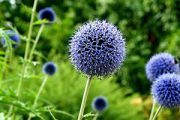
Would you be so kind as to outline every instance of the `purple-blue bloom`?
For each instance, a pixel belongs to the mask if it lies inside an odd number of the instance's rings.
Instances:
[[[51,22],[54,22],[55,20],[56,15],[54,11],[51,7],[47,7],[45,8],[40,10],[38,14],[38,17],[40,20],[45,19]]]
[[[106,98],[102,96],[99,96],[95,98],[94,99],[92,103],[92,107],[95,111],[100,112],[101,112],[107,109],[108,105],[108,102]]]
[[[6,33],[13,42],[12,45],[13,48],[17,48],[20,42],[20,38],[18,34],[17,35],[14,31],[10,30],[7,30]],[[5,46],[5,39],[3,38],[2,37],[1,42],[2,46]]]
[[[152,89],[152,93],[153,97],[157,103],[164,107],[168,108],[172,108],[179,107],[180,105],[180,76],[176,74],[172,73],[174,74],[166,73],[168,74],[164,74],[159,77],[154,83],[153,81]]]
[[[147,62],[146,67],[146,74],[148,78],[151,82],[155,81],[157,77],[158,78],[161,75],[167,73],[173,73],[178,74],[179,72],[179,65],[175,57],[168,53],[161,53],[157,54],[151,57],[151,59]]]
[[[43,67],[43,72],[46,74],[50,75],[54,75],[57,70],[57,69],[56,65],[52,62],[48,62],[44,64]]]
[[[76,32],[72,38],[70,45],[70,51],[71,61],[73,65],[74,65],[76,69],[88,75],[105,76],[111,74],[116,70],[117,70],[124,60],[125,56],[125,42],[122,36],[122,33],[113,25],[105,21],[102,21],[96,20],[87,23],[80,27],[77,32]]]

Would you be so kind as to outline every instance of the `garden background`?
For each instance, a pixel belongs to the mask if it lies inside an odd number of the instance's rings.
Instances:
[[[100,19],[101,20],[106,20],[119,28],[123,34],[126,41],[127,56],[125,61],[120,69],[114,74],[109,77],[103,78],[94,78],[88,99],[85,112],[87,113],[92,112],[91,103],[94,97],[101,95],[106,96],[109,102],[109,108],[100,115],[99,120],[146,120],[149,116],[152,104],[152,99],[150,93],[151,84],[148,80],[145,73],[145,65],[148,60],[153,54],[166,51],[172,54],[178,58],[180,58],[180,4],[180,0],[96,0],[38,0],[37,12],[44,7],[52,7],[57,15],[54,23],[47,25],[43,31],[34,56],[33,63],[29,75],[26,76],[23,82],[23,87],[21,93],[22,104],[31,105],[42,81],[43,74],[41,69],[43,64],[48,61],[53,61],[59,66],[56,75],[49,78],[44,90],[41,95],[38,104],[39,107],[44,106],[51,106],[58,110],[66,111],[76,117],[80,107],[84,87],[86,80],[86,76],[81,73],[77,72],[70,62],[69,57],[69,44],[71,37],[80,25],[90,20]],[[25,44],[24,36],[26,36],[28,31],[31,12],[31,9],[33,5],[33,0],[0,0],[0,27],[7,29],[16,29],[21,35],[21,43],[19,47],[13,51],[12,61],[8,65],[8,71],[2,85],[0,95],[2,96],[6,96],[7,100],[0,102],[0,113],[7,113],[9,108],[9,104],[16,101],[11,95],[16,90],[19,78],[19,73],[22,68],[22,58],[24,54]],[[178,109],[169,110],[163,109],[157,120],[180,120],[180,110]],[[28,112],[20,107],[17,106],[16,112],[20,120],[27,119]],[[57,119],[64,120],[71,120],[71,117],[57,112],[52,112]],[[40,114],[47,119],[52,120],[51,116],[48,111],[44,111]],[[34,39],[39,29],[39,25],[35,25],[32,38]],[[3,53],[4,49],[0,46],[0,52]],[[91,117],[86,119],[92,120]],[[35,19],[37,20],[37,14]]]

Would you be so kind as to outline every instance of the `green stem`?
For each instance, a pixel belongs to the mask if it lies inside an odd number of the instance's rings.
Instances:
[[[25,56],[24,55],[25,62],[28,58],[28,56],[30,45],[30,41],[32,33],[33,26],[34,18],[36,10],[38,0],[34,0],[34,2],[31,16],[30,24],[29,28],[27,41],[26,45]]]
[[[150,116],[149,120],[152,120],[155,108],[156,104],[156,103],[153,99],[153,103]]]
[[[30,41],[32,33],[33,23],[36,9],[38,0],[34,0],[34,1],[31,17],[30,24],[28,33],[28,37],[26,43],[26,48],[24,58],[23,67],[22,71],[22,75],[19,82],[17,91],[16,95],[19,96],[21,87],[22,85],[22,81],[25,75],[26,71],[28,67],[26,64],[28,56],[30,44]]]
[[[68,116],[72,118],[73,118],[75,117],[71,114],[67,112],[59,110],[50,110],[53,112],[61,114]]]
[[[37,94],[33,104],[33,107],[35,107],[39,98],[40,95],[45,85],[48,78],[48,75],[45,76],[43,81]]]
[[[155,120],[160,111],[162,107],[163,106],[159,106],[159,107],[156,112],[153,118],[151,119],[154,120]]]
[[[83,118],[93,117],[94,118],[96,114],[90,113],[86,113],[88,114],[83,115]]]
[[[22,84],[22,83],[24,76],[26,68],[25,69],[25,64],[23,64],[23,70],[25,70],[21,72],[23,73],[22,76],[21,75],[20,80],[18,84],[17,93],[16,91],[16,96],[19,97],[20,91]],[[7,115],[7,117],[11,116],[12,112],[13,113],[14,107],[15,106],[11,105]],[[13,115],[13,116],[14,116],[15,115]]]
[[[78,118],[78,120],[82,120],[84,112],[84,111],[86,104],[88,93],[90,88],[92,77],[93,76],[88,76],[88,77],[86,85],[84,92],[83,98],[82,101],[80,110]]]
[[[98,116],[99,116],[99,112],[97,112],[93,119],[93,120],[97,120]]]
[[[9,109],[8,114],[6,116],[8,119],[9,115],[10,117],[13,111],[13,107],[14,108],[12,104]]]
[[[42,24],[39,30],[35,40],[32,48],[29,56],[29,60],[27,61],[31,61],[33,57],[33,54],[39,40],[41,34],[44,28],[44,24]]]
[[[24,56],[24,60],[22,70],[22,74],[19,81],[17,90],[16,95],[18,98],[19,96],[22,84],[23,79],[25,75],[26,71],[28,67],[27,65],[29,64],[26,65],[27,60],[29,51],[30,43],[32,32],[33,25],[35,14],[36,9],[38,0],[34,0],[32,12],[31,17],[29,28],[27,41],[26,42],[26,47]],[[10,106],[10,108],[7,116],[10,116],[12,114],[13,110],[13,106]]]
[[[40,95],[43,89],[48,78],[48,75],[46,75],[43,81],[37,94],[33,103],[33,106],[31,107],[35,108]],[[28,118],[28,120],[31,120],[32,116],[31,117],[31,113]]]
[[[53,119],[53,120],[57,120],[53,114],[52,113],[50,109],[48,107],[48,110]]]
[[[43,30],[44,26],[45,25],[41,25],[41,26],[37,35],[34,43],[32,49],[30,53],[30,56],[28,61],[31,61],[34,51],[38,42],[40,36]],[[28,68],[29,62],[25,63],[27,64],[23,64],[26,65],[22,68],[24,68],[23,71],[23,76],[22,74],[23,77],[21,77],[18,87],[18,88],[17,92],[18,90],[17,95],[18,97],[22,84],[22,79],[23,79],[25,74]],[[26,59],[25,62],[27,61]],[[29,51],[29,50],[28,49],[28,51]],[[24,59],[25,59],[25,58],[24,57]]]

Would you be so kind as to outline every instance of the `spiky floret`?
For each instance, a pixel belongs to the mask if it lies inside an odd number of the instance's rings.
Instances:
[[[54,22],[55,20],[56,15],[54,11],[51,7],[48,7],[41,9],[38,14],[38,17],[40,20],[45,19],[51,22]]]
[[[95,98],[94,99],[92,103],[92,107],[95,111],[100,112],[101,112],[107,109],[108,105],[108,102],[106,98],[102,96],[99,96]]]
[[[172,108],[179,107],[180,105],[180,76],[176,74],[172,74],[169,73],[161,75],[153,84],[152,87],[152,93],[153,97],[157,103],[164,107],[168,108]]]
[[[146,74],[149,80],[153,82],[154,81],[161,75],[167,73],[174,73],[178,74],[179,72],[179,65],[176,59],[175,58],[175,57],[168,53],[161,53],[157,54],[151,57],[149,61],[147,62],[146,67]]]
[[[76,32],[72,38],[70,45],[70,52],[71,60],[72,64],[76,67],[76,69],[88,75],[105,76],[110,74],[116,70],[117,70],[124,60],[125,54],[125,42],[120,31],[114,26],[108,22],[104,21],[95,20],[87,23],[80,27],[77,32]]]
[[[52,62],[48,62],[44,64],[43,67],[43,72],[48,75],[54,75],[57,70],[57,69],[56,65]]]
[[[17,35],[14,31],[10,30],[7,30],[6,33],[13,42],[12,45],[13,48],[17,48],[20,42],[20,38],[18,34]],[[2,37],[1,42],[2,46],[5,46],[5,39],[3,38]]]

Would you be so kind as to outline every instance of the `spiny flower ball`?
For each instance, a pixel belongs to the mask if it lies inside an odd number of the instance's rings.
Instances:
[[[57,69],[56,65],[52,62],[48,62],[44,64],[43,67],[43,72],[46,74],[50,75],[54,75]]]
[[[17,35],[14,31],[10,30],[7,30],[6,33],[13,42],[12,45],[13,48],[17,48],[20,42],[20,38],[18,34]],[[2,37],[1,42],[2,46],[5,46],[5,39],[3,38]]]
[[[107,109],[108,105],[108,102],[106,98],[102,96],[99,96],[95,98],[94,99],[92,103],[92,107],[95,111],[100,112],[105,111],[103,110]]]
[[[161,75],[165,73],[174,73],[178,74],[179,70],[179,66],[178,62],[175,58],[175,57],[168,53],[160,53],[155,55],[147,62],[146,67],[146,74],[149,80],[153,82],[157,78]]]
[[[54,10],[52,8],[48,7],[47,8],[41,9],[38,14],[38,17],[40,20],[45,19],[51,22],[54,22],[55,20],[55,15],[56,17]]]
[[[120,31],[114,26],[106,21],[101,21],[97,20],[95,21],[89,22],[80,27],[77,32],[76,32],[72,38],[70,45],[70,53],[72,65],[73,63],[76,68],[76,69],[88,75],[105,76],[110,74],[116,70],[117,70],[124,60],[125,54],[125,42]]]
[[[180,76],[176,74],[172,74],[168,73],[162,75],[153,83],[152,88],[152,93],[153,97],[157,103],[164,107],[169,108],[171,108],[180,107]]]

